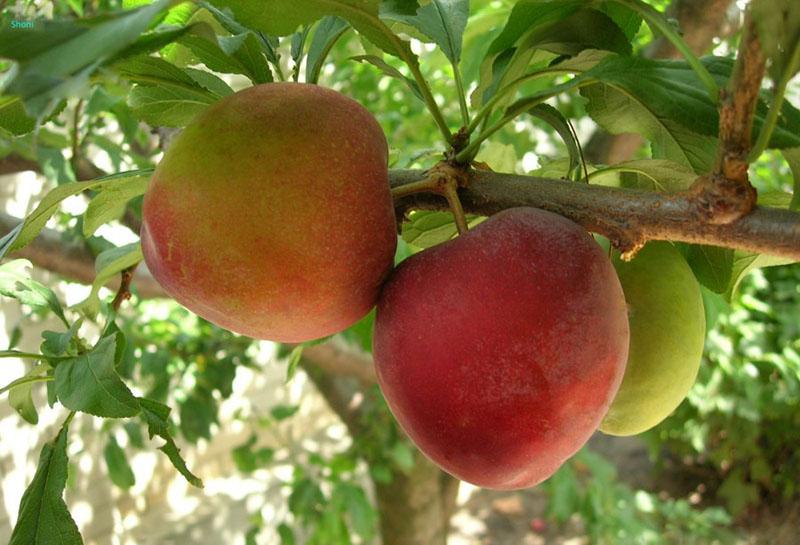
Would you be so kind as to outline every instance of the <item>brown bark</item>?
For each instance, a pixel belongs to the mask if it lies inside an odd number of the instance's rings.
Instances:
[[[710,223],[698,207],[696,197],[688,193],[668,194],[590,185],[567,181],[475,170],[471,172],[467,186],[458,191],[465,211],[483,215],[491,215],[504,209],[521,206],[531,206],[547,210],[569,218],[589,230],[606,236],[623,252],[634,250],[648,240],[668,240],[711,245],[791,258],[800,260],[800,213],[782,209],[758,207],[740,219],[725,225]],[[447,202],[438,195],[419,193],[400,199],[397,203],[399,215],[412,208],[447,210]],[[393,188],[417,181],[424,177],[423,171],[391,171],[390,180]]]

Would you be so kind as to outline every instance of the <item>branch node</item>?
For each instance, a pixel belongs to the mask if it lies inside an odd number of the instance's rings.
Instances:
[[[743,184],[735,178],[731,178],[719,173],[699,177],[694,184],[687,191],[687,195],[694,204],[695,211],[699,220],[715,225],[722,225],[732,223],[751,212],[756,205],[757,193],[755,189],[749,182]],[[746,180],[747,163],[740,164],[731,162],[730,168],[743,169]]]

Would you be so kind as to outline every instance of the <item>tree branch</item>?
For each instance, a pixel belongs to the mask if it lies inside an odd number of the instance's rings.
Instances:
[[[40,235],[29,245],[12,254],[15,257],[29,259],[35,266],[57,274],[68,280],[76,281],[85,284],[93,283],[96,273],[94,264],[95,258],[84,244],[65,241],[60,232],[50,229],[44,229]],[[134,283],[138,295],[143,298],[169,297],[141,263],[139,272]],[[23,220],[0,212],[0,237],[4,236],[18,225]],[[118,289],[119,281],[108,284],[111,289]]]
[[[504,209],[521,206],[537,207],[565,216],[589,230],[606,236],[624,252],[634,251],[648,240],[669,240],[718,246],[791,258],[800,260],[800,213],[781,209],[757,207],[741,219],[726,225],[710,224],[699,210],[694,196],[687,193],[669,194],[582,184],[568,181],[475,170],[470,172],[469,183],[458,192],[465,211],[488,216]],[[447,210],[447,202],[439,196],[428,194],[415,194],[396,201],[399,216],[411,209]],[[390,170],[390,186],[396,188],[423,178],[424,172],[417,170]]]

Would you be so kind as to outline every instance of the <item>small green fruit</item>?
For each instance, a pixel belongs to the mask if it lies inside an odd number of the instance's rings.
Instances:
[[[630,342],[628,361],[622,384],[599,429],[605,433],[622,436],[638,434],[655,426],[677,408],[695,381],[703,352],[705,332],[705,316],[699,284],[681,254],[670,243],[650,242],[631,262],[624,262],[617,258],[614,263],[629,308]]]

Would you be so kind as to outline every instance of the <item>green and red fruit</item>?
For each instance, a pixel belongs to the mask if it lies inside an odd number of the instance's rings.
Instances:
[[[157,281],[181,304],[217,325],[252,337],[287,342],[305,341],[338,332],[361,318],[376,302],[381,284],[392,267],[396,241],[396,227],[388,179],[387,142],[378,123],[364,107],[339,93],[311,84],[271,83],[245,89],[220,101],[198,116],[172,143],[152,178],[145,197],[141,238],[146,263]]]

